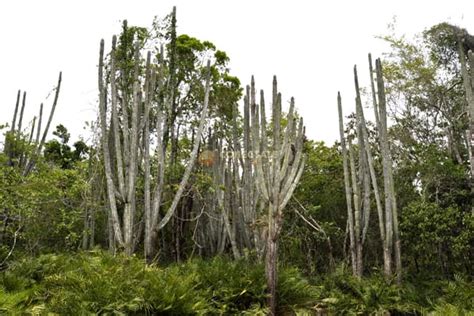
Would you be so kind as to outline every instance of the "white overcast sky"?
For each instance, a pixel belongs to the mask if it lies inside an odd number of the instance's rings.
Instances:
[[[55,117],[52,126],[62,123],[72,132],[74,141],[80,135],[88,134],[83,128],[84,122],[94,120],[97,112],[97,66],[99,41],[103,37],[110,46],[111,35],[119,33],[122,19],[128,19],[130,25],[150,26],[154,16],[164,16],[170,12],[173,5],[177,6],[178,32],[213,42],[218,48],[227,52],[231,60],[231,72],[247,84],[252,74],[256,77],[257,88],[269,89],[274,73],[278,76],[280,89],[285,101],[294,95],[298,109],[305,119],[308,136],[312,139],[325,141],[331,144],[338,138],[336,92],[342,90],[345,114],[353,110],[354,91],[352,73],[352,65],[359,64],[362,84],[367,85],[367,53],[371,51],[375,58],[388,48],[374,36],[387,33],[387,25],[397,16],[397,33],[411,35],[444,20],[459,25],[474,33],[474,0],[428,1],[405,0],[311,1],[213,1],[209,0],[195,1],[138,0],[94,1],[35,1],[13,0],[0,2],[0,118],[0,124],[10,122],[18,88],[28,92],[25,121],[30,121],[44,100],[47,114],[53,98],[45,99],[56,83],[58,72],[63,70],[63,84]]]

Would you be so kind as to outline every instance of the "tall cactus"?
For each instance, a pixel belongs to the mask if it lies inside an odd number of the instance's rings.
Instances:
[[[338,108],[339,122],[340,140],[342,152],[345,193],[346,193],[346,200],[348,220],[347,219],[348,224],[350,244],[351,262],[352,270],[355,275],[357,270],[357,265],[355,244],[354,225],[352,203],[353,196],[351,180],[352,180],[349,169],[349,159],[348,152],[346,144],[346,139],[344,131],[343,119],[342,106],[342,101],[340,92],[338,92],[337,100]],[[349,143],[349,148],[351,147]]]
[[[379,127],[379,141],[382,152],[382,160],[384,172],[384,190],[386,198],[386,210],[390,210],[386,214],[386,230],[387,244],[393,247],[395,258],[395,267],[397,276],[397,280],[400,284],[402,275],[401,254],[401,244],[399,234],[398,210],[394,186],[393,171],[393,165],[388,138],[387,123],[386,101],[381,60],[377,58],[376,63],[376,68],[378,92]],[[387,274],[392,271],[386,271]]]
[[[162,53],[157,65],[151,63],[151,53],[147,54],[144,79],[141,73],[141,54],[138,40],[134,44],[132,79],[129,83],[125,77],[126,69],[121,67],[117,58],[116,35],[112,41],[112,51],[110,55],[110,67],[108,73],[104,74],[104,40],[100,45],[99,68],[99,103],[103,159],[106,176],[110,228],[114,231],[109,238],[113,249],[116,243],[129,255],[133,253],[136,245],[141,237],[141,227],[144,227],[144,250],[148,263],[154,258],[157,232],[166,226],[173,216],[188,183],[197,155],[207,117],[210,91],[210,62],[208,62],[206,71],[204,100],[192,152],[180,183],[170,205],[161,219],[160,209],[162,205],[162,192],[164,188],[164,171],[167,146],[164,145],[167,137],[165,120],[167,108],[172,101],[172,95],[167,95],[164,102],[156,100],[157,90],[162,93],[166,88],[163,82],[168,82],[173,75],[165,72],[163,68],[164,64]],[[155,178],[151,174],[151,143],[151,113],[155,114],[156,126],[155,130],[157,167]],[[138,181],[143,177],[144,203],[143,208],[137,205]],[[143,224],[136,230],[137,218],[143,209]],[[118,82],[116,75],[121,74],[122,82]],[[111,106],[106,105],[110,98]],[[123,28],[127,27],[126,20]]]
[[[40,105],[40,110],[38,123],[36,126],[36,117],[33,119],[29,136],[27,139],[23,133],[22,128],[24,112],[26,104],[26,92],[23,92],[22,104],[20,109],[21,90],[18,90],[12,123],[9,131],[7,132],[5,142],[5,152],[8,156],[8,164],[11,166],[16,166],[22,170],[22,175],[27,176],[33,169],[38,158],[41,154],[54,114],[55,109],[58,101],[62,78],[62,73],[60,72],[56,88],[54,89],[55,93],[54,100],[46,127],[43,132],[41,140],[40,139],[43,108],[43,104]],[[36,138],[34,142],[34,146],[28,151],[26,151],[25,144],[32,145],[33,137],[36,129]]]
[[[375,167],[374,158],[371,152],[366,122],[362,105],[357,70],[354,66],[354,78],[356,93],[356,121],[357,125],[356,132],[359,149],[359,166],[358,179],[353,154],[347,155],[342,117],[342,110],[340,93],[338,96],[339,122],[344,168],[344,172],[351,254],[352,264],[354,275],[361,276],[363,271],[362,251],[369,222],[371,189],[372,184],[377,210],[384,260],[384,272],[387,278],[392,277],[392,257],[394,257],[397,279],[400,283],[402,270],[397,205],[393,179],[392,160],[388,141],[386,101],[381,62],[377,58],[376,65],[376,74],[377,92],[375,88],[373,73],[372,60],[369,53],[369,65],[373,103],[377,128],[377,139],[381,148],[382,174],[384,199],[381,198]],[[349,172],[351,176],[352,184],[349,178]]]
[[[40,155],[43,147],[46,141],[46,139],[55,111],[58,101],[61,86],[62,78],[62,73],[60,71],[57,84],[55,89],[55,93],[53,102],[47,122],[41,138],[39,142],[37,140],[34,151],[30,158],[26,163],[23,172],[24,177],[29,174],[35,165],[37,159]],[[43,105],[41,103],[40,110],[40,115],[38,127],[38,131],[37,136],[41,128],[41,124]]]
[[[460,37],[458,41],[459,49],[459,55],[461,66],[461,71],[465,92],[467,104],[468,108],[466,112],[468,113],[469,121],[469,127],[466,132],[466,136],[468,145],[469,158],[470,162],[470,178],[471,192],[473,197],[471,203],[471,211],[474,215],[474,54],[470,49],[466,57],[462,43],[463,43]],[[466,58],[469,64],[469,68],[468,69],[466,62]]]
[[[303,171],[305,158],[303,152],[304,130],[302,118],[298,121],[294,114],[294,98],[291,99],[289,113],[285,116],[286,124],[282,124],[281,101],[281,95],[277,89],[277,80],[275,76],[273,80],[272,103],[272,118],[270,143],[267,139],[266,118],[261,110],[259,121],[259,114],[256,106],[251,106],[252,125],[251,127],[253,148],[255,157],[256,168],[257,188],[263,200],[268,206],[268,224],[266,258],[265,267],[268,287],[270,294],[269,300],[270,314],[275,316],[276,310],[277,256],[278,239],[283,223],[283,211],[298,183]],[[255,101],[254,81],[252,81],[251,95],[245,97]]]

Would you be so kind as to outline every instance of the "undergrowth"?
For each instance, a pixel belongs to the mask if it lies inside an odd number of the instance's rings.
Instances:
[[[56,254],[43,255],[34,259],[24,259],[15,263],[0,277],[0,312],[7,312],[13,314],[35,314],[39,315],[51,313],[62,315],[82,315],[86,314],[115,315],[210,315],[232,314],[265,315],[267,311],[265,305],[267,297],[266,291],[264,267],[244,261],[233,261],[219,257],[209,260],[195,259],[182,264],[174,264],[166,267],[146,266],[142,260],[133,257],[113,256],[104,252],[94,252],[74,255]],[[294,268],[282,268],[279,278],[280,287],[279,298],[280,306],[286,310],[310,309],[317,297],[316,288],[310,285]]]
[[[380,273],[375,273],[370,277],[359,279],[351,275],[341,266],[337,271],[329,275],[317,277],[313,282],[320,285],[320,294],[318,306],[327,309],[335,315],[434,315],[445,316],[474,315],[474,285],[464,277],[457,275],[452,281],[434,279],[428,280],[405,280],[401,286],[396,285],[394,280],[386,281]]]
[[[15,315],[89,315],[93,314],[108,315],[266,315],[268,311],[265,306],[267,297],[264,266],[243,260],[235,261],[220,257],[207,260],[197,259],[164,267],[146,265],[137,257],[113,256],[102,250],[77,254],[51,254],[16,261],[0,277],[0,314]],[[377,272],[367,278],[358,279],[352,276],[342,267],[333,273],[316,277],[310,282],[303,278],[296,268],[281,267],[279,271],[278,290],[279,314],[288,315],[474,315],[474,290],[471,282],[458,274],[452,281],[432,280],[406,280],[402,286],[386,281]]]

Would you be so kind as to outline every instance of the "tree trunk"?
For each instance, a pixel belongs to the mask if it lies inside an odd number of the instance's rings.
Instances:
[[[277,282],[277,243],[276,228],[275,221],[270,221],[268,234],[267,247],[265,267],[267,282],[267,287],[269,292],[268,305],[270,309],[269,315],[276,315],[277,293],[276,294]],[[274,214],[276,210],[273,210],[274,206],[270,205],[269,210],[269,214]]]

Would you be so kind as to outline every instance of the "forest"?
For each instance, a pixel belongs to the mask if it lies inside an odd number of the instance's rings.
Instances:
[[[474,315],[474,38],[464,28],[447,23],[428,26],[414,39],[393,35],[379,36],[391,48],[380,57],[367,55],[367,64],[353,66],[355,100],[344,97],[350,91],[334,91],[333,107],[339,110],[332,124],[339,127],[340,137],[333,145],[307,138],[304,120],[293,97],[283,96],[276,75],[268,92],[259,89],[258,77],[236,78],[229,69],[230,57],[213,43],[178,32],[176,7],[168,15],[156,18],[150,28],[122,23],[118,34],[97,44],[97,80],[97,119],[86,127],[93,136],[92,141],[72,140],[65,121],[53,127],[55,109],[61,105],[62,72],[47,102],[38,106],[27,98],[27,91],[11,91],[17,103],[3,105],[11,108],[12,118],[1,118],[0,165],[0,314],[19,315]],[[367,87],[360,85],[359,69],[368,70]],[[34,107],[35,117],[24,116],[26,107]],[[344,104],[351,105],[352,112],[343,113]]]

